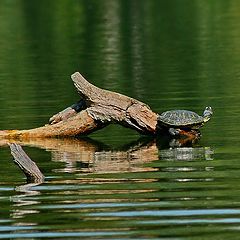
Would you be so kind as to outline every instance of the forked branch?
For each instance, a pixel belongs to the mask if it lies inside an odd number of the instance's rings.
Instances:
[[[42,127],[26,130],[4,130],[0,131],[0,138],[15,139],[37,138],[54,137],[72,137],[87,134],[102,128],[110,123],[117,123],[136,130],[143,134],[155,134],[157,130],[157,114],[152,111],[149,106],[133,98],[114,92],[102,89],[95,86],[90,83],[78,72],[75,72],[71,77],[76,88],[82,99],[81,101],[69,107],[50,118],[50,123]]]

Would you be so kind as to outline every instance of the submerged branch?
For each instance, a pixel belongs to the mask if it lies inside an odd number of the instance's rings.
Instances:
[[[15,143],[11,143],[13,144],[9,144],[11,151],[11,153],[14,158],[14,162],[23,172],[26,175],[28,184],[29,183],[42,183],[44,180],[44,175],[43,175],[38,167],[35,162],[32,161],[24,151],[21,146]]]

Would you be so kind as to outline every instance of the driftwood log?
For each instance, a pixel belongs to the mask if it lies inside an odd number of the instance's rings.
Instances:
[[[137,100],[127,96],[114,92],[98,88],[90,83],[78,72],[75,72],[71,77],[76,88],[82,99],[77,103],[69,107],[50,118],[50,122],[44,126],[37,128],[26,130],[4,130],[0,131],[0,138],[11,139],[41,138],[52,137],[70,137],[88,134],[102,128],[111,123],[118,123],[127,127],[134,129],[143,134],[155,135],[157,131],[157,114],[152,111],[149,106]]]
[[[158,132],[157,120],[158,114],[152,111],[149,106],[133,98],[114,92],[98,88],[90,83],[78,72],[76,72],[71,77],[76,88],[81,98],[81,100],[69,107],[51,117],[48,124],[44,126],[27,130],[4,130],[0,131],[0,145],[9,144],[15,162],[24,173],[26,175],[28,182],[38,184],[44,182],[44,177],[43,175],[37,166],[26,154],[18,143],[26,145],[39,144],[39,139],[42,145],[42,140],[65,137],[73,137],[88,134],[102,128],[111,123],[117,123],[129,128],[133,129],[143,134],[151,135],[155,136]],[[184,135],[188,139],[179,139],[178,142],[179,146],[194,142],[199,137],[195,134],[190,132],[181,131],[180,135]]]
[[[2,145],[9,144],[14,161],[26,176],[27,177],[27,181],[30,185],[26,184],[26,189],[31,188],[32,184],[39,184],[44,182],[44,176],[39,169],[35,162],[30,159],[20,146],[16,142],[22,143],[31,142],[31,139],[38,139],[60,137],[72,137],[81,135],[85,135],[91,132],[102,128],[111,123],[118,123],[130,128],[134,129],[141,133],[154,135],[157,130],[157,114],[152,111],[149,106],[137,100],[118,93],[113,92],[101,89],[89,83],[80,73],[76,72],[71,76],[75,86],[81,97],[81,100],[69,107],[51,117],[48,124],[42,127],[26,130],[4,130],[0,131],[0,141]]]
[[[13,143],[11,144],[9,144],[11,151],[11,153],[14,159],[15,164],[21,169],[27,178],[27,182],[30,183],[40,183],[44,182],[44,175],[43,175],[38,167],[35,162],[32,161],[25,152],[20,145]]]

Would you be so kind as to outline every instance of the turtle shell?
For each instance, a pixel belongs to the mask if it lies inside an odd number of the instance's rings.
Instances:
[[[160,123],[161,124],[167,127],[177,127],[200,128],[204,123],[204,118],[196,113],[191,111],[183,110],[174,110],[170,111],[167,111],[160,114],[162,115],[159,115],[158,120]]]

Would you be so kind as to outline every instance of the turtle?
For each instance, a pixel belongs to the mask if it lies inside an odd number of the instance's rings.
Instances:
[[[158,126],[161,130],[165,129],[166,131],[167,129],[170,134],[171,135],[179,135],[182,129],[183,130],[187,131],[196,130],[198,133],[198,129],[202,127],[205,123],[209,121],[213,113],[213,109],[209,106],[205,108],[205,109],[202,116],[201,116],[194,112],[186,110],[172,110],[161,113],[158,117]]]

